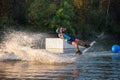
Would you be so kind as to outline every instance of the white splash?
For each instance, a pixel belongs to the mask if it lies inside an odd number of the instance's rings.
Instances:
[[[57,54],[44,50],[46,49],[41,49],[37,48],[37,46],[41,46],[41,45],[43,46],[44,45],[44,41],[45,37],[46,37],[50,36],[44,33],[34,33],[22,32],[18,31],[14,31],[8,34],[9,33],[7,33],[4,38],[2,44],[1,42],[0,56],[0,60],[20,60],[35,61],[46,64],[54,64],[69,63],[73,63],[76,59],[75,55],[74,54],[70,55],[72,54]]]

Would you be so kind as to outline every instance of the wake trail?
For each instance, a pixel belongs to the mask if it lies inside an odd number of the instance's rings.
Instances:
[[[45,64],[64,64],[62,63],[66,64],[75,62],[76,58],[76,56],[75,55],[67,54],[62,55],[53,53],[41,48],[44,48],[45,44],[45,42],[44,42],[46,37],[50,36],[50,35],[43,33],[33,33],[25,32],[17,31],[13,31],[9,33],[6,33],[1,44],[0,45],[1,46],[0,51],[0,59],[1,61],[8,60],[22,60],[31,61],[35,61]]]

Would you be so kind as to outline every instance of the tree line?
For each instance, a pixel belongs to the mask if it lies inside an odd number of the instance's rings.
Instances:
[[[58,27],[62,26],[67,28],[68,29],[68,33],[70,33],[74,35],[84,36],[95,35],[93,34],[104,32],[108,34],[119,34],[120,32],[120,27],[119,29],[120,23],[120,3],[119,5],[120,1],[118,0],[0,0],[0,29],[12,28],[19,29],[28,29],[36,31],[40,31],[47,32],[55,33],[55,29]]]

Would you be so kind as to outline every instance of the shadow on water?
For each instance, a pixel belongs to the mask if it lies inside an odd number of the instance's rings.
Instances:
[[[78,80],[85,80],[83,79],[87,80],[91,79],[102,80],[119,80],[120,78],[119,73],[120,75],[120,68],[119,70],[120,64],[120,54],[114,54],[110,52],[94,52],[96,53],[92,53],[86,54],[80,58],[78,62],[77,63],[77,67],[78,65],[81,69],[81,75]]]

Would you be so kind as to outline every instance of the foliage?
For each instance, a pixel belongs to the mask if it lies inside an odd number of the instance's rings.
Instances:
[[[119,29],[120,23],[120,11],[119,0],[0,0],[0,29],[4,28],[4,29],[16,26],[15,28],[18,29],[30,29],[36,31],[42,31],[46,32],[50,31],[51,32],[55,32],[56,27],[58,27],[61,25],[67,28],[69,32],[78,36],[90,36],[88,35],[104,32],[108,34],[120,34],[120,27]]]
[[[0,29],[4,29],[9,28],[12,26],[16,25],[16,22],[11,18],[6,17],[2,17],[1,19],[0,17]]]
[[[78,35],[80,34],[85,36],[86,35],[97,33],[105,32],[107,33],[111,32],[112,29],[112,32],[117,31],[112,27],[115,26],[116,26],[114,21],[111,16],[110,9],[110,4],[109,0],[104,0],[106,1],[100,0],[85,0],[87,1],[79,0],[74,0],[74,5],[76,13],[76,21],[75,19],[74,24],[76,24],[75,26],[77,34],[76,32],[77,36]]]
[[[65,27],[69,30],[67,31],[70,32],[74,34],[74,30],[73,26],[72,21],[74,18],[75,14],[73,8],[73,6],[67,1],[63,1],[62,3],[61,1],[60,7],[56,12],[56,13],[51,22],[52,29],[53,28],[59,27],[63,26],[61,27]]]
[[[54,13],[56,8],[54,7],[57,5],[53,4],[50,4],[46,3],[46,0],[34,0],[34,1],[31,5],[29,9],[28,16],[30,17],[28,19],[30,24],[36,25],[39,30],[44,30],[48,28],[49,28],[49,24],[51,20],[51,18]]]

